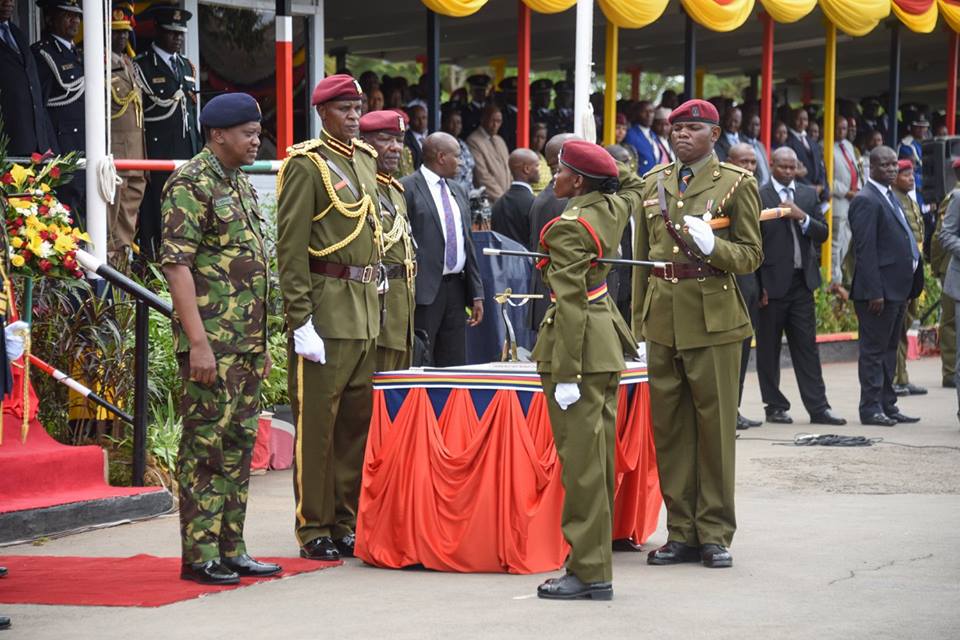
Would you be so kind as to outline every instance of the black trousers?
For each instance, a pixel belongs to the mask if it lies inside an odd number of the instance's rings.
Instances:
[[[786,296],[782,298],[769,300],[768,305],[759,310],[759,322],[757,340],[757,368],[762,398],[768,414],[776,410],[790,410],[790,403],[780,390],[780,363],[782,338],[785,333],[803,405],[812,417],[830,408],[826,397],[816,337],[815,303],[813,293],[807,288],[802,270],[796,269]]]
[[[433,365],[439,367],[466,365],[466,344],[465,340],[466,318],[466,282],[462,273],[443,276],[437,295],[433,303],[429,305],[416,305],[414,321],[415,329],[424,331],[429,339],[429,350]]]
[[[137,238],[141,253],[147,260],[156,261],[159,257],[159,252],[162,239],[162,218],[161,211],[162,191],[166,181],[171,176],[170,172],[150,172],[143,199],[140,208]]]
[[[879,413],[891,414],[897,412],[896,402],[897,398],[893,390],[893,381],[896,369],[897,350],[906,305],[905,301],[893,301],[885,300],[883,310],[878,316],[869,311],[867,301],[855,300],[854,307],[859,323],[859,347],[858,370],[861,392],[859,411],[861,419]]]
[[[758,319],[759,285],[755,273],[743,275],[736,275],[736,281],[746,305],[750,316],[751,324],[756,334],[758,326]],[[742,342],[738,403],[742,401],[745,378],[750,356],[753,337],[748,337]]]

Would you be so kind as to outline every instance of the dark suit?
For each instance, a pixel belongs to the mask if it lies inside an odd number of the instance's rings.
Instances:
[[[530,228],[527,249],[536,250],[539,244],[540,233],[544,226],[551,220],[559,216],[566,207],[567,198],[557,198],[554,193],[554,183],[552,179],[546,188],[535,198],[529,213]],[[531,274],[530,293],[543,295],[544,299],[532,300],[530,307],[530,328],[536,332],[545,314],[551,303],[548,296],[549,290],[543,281],[539,269],[532,269]]]
[[[786,146],[794,150],[799,160],[804,166],[807,172],[803,178],[798,177],[797,181],[806,185],[823,185],[822,199],[828,197],[829,191],[826,184],[826,178],[824,168],[822,151],[819,144],[807,137],[808,146],[805,146],[802,139],[789,130]]]
[[[49,149],[59,151],[46,108],[36,61],[30,50],[29,43],[21,30],[11,22],[10,29],[20,52],[15,51],[5,43],[0,42],[0,111],[3,117],[3,131],[9,138],[7,153],[14,156],[28,156],[35,152],[42,153]]]
[[[758,317],[759,287],[758,278],[756,273],[735,276],[736,282],[747,308],[750,318],[755,335],[758,329]],[[741,366],[739,382],[738,407],[742,399],[746,375],[753,339],[753,335],[743,340],[741,351]]]
[[[496,201],[492,208],[491,229],[526,246],[529,240],[530,232],[530,225],[529,214],[535,198],[531,189],[527,185],[513,183],[508,191]]]
[[[418,269],[415,286],[416,294],[415,329],[425,331],[429,339],[428,348],[432,363],[437,366],[458,366],[466,363],[466,324],[465,307],[471,306],[473,301],[484,296],[471,231],[469,200],[461,186],[451,179],[446,181],[451,197],[456,203],[459,210],[465,260],[462,272],[443,275],[446,243],[441,224],[442,212],[438,210],[423,173],[419,170],[402,179],[408,214],[417,248]]]
[[[417,139],[412,129],[407,129],[404,138],[404,145],[409,148],[412,156],[414,170],[419,169],[422,163],[422,148],[420,143]]]
[[[764,259],[758,272],[759,286],[767,293],[768,304],[759,309],[757,333],[757,371],[763,400],[768,414],[776,410],[789,410],[790,404],[780,390],[780,359],[782,339],[785,332],[802,401],[810,416],[816,416],[830,408],[827,401],[816,339],[816,321],[814,293],[821,283],[817,248],[827,239],[828,229],[818,205],[818,196],[813,188],[794,181],[795,192],[792,200],[810,217],[805,233],[800,222],[788,219],[767,222],[761,225]],[[772,179],[759,190],[763,208],[778,207],[783,200]],[[799,246],[799,269],[796,263],[796,247]]]
[[[861,419],[879,413],[891,414],[897,412],[896,399],[892,385],[896,367],[896,357],[906,302],[919,288],[917,280],[923,269],[915,239],[902,213],[873,182],[868,180],[850,204],[849,215],[855,261],[851,295],[859,322],[859,358],[858,365],[861,393],[859,408]],[[879,316],[869,311],[868,301],[881,298],[885,303]],[[912,265],[917,260],[917,269]]]
[[[728,132],[723,130],[714,146],[714,150],[718,157],[722,161],[727,161],[730,149],[733,145],[727,136]]]

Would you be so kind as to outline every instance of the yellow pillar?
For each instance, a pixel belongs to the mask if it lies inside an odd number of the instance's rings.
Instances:
[[[505,77],[505,70],[507,62],[506,58],[496,58],[490,60],[489,64],[494,72],[493,85],[495,91],[499,86],[500,81]]]
[[[606,48],[605,59],[605,79],[603,141],[606,146],[615,143],[615,132],[617,89],[618,51],[618,27],[608,20],[606,27],[605,44]]]
[[[832,188],[834,171],[834,157],[836,98],[836,26],[827,20],[826,27],[824,69],[824,120],[822,132],[824,160],[826,171],[826,185]],[[821,265],[825,273],[825,282],[830,282],[832,266],[832,213],[829,208],[825,213],[828,230],[828,236],[826,242],[822,245],[821,258]]]
[[[696,97],[705,99],[704,92],[704,85],[705,69],[702,67],[697,67],[695,71],[695,87]]]

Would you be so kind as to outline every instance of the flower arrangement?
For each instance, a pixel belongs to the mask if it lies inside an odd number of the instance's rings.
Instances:
[[[70,207],[60,202],[55,195],[55,189],[70,180],[71,175],[77,168],[78,156],[75,151],[59,157],[49,152],[43,155],[34,152],[29,166],[10,164],[0,168],[0,189],[6,201],[5,216],[11,263],[14,273],[29,276],[45,276],[71,278],[83,278],[83,273],[76,259],[76,252],[82,242],[90,242],[89,235],[73,225],[75,221]]]

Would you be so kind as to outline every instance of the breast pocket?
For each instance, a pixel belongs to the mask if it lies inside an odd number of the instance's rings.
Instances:
[[[224,254],[235,255],[252,253],[257,239],[250,229],[244,212],[237,201],[231,198],[228,202],[214,203],[214,211],[221,250]]]
[[[745,324],[746,314],[744,310],[745,306],[735,284],[731,278],[721,278],[711,277],[705,279],[701,285],[705,324],[708,333],[717,333],[733,330]]]

